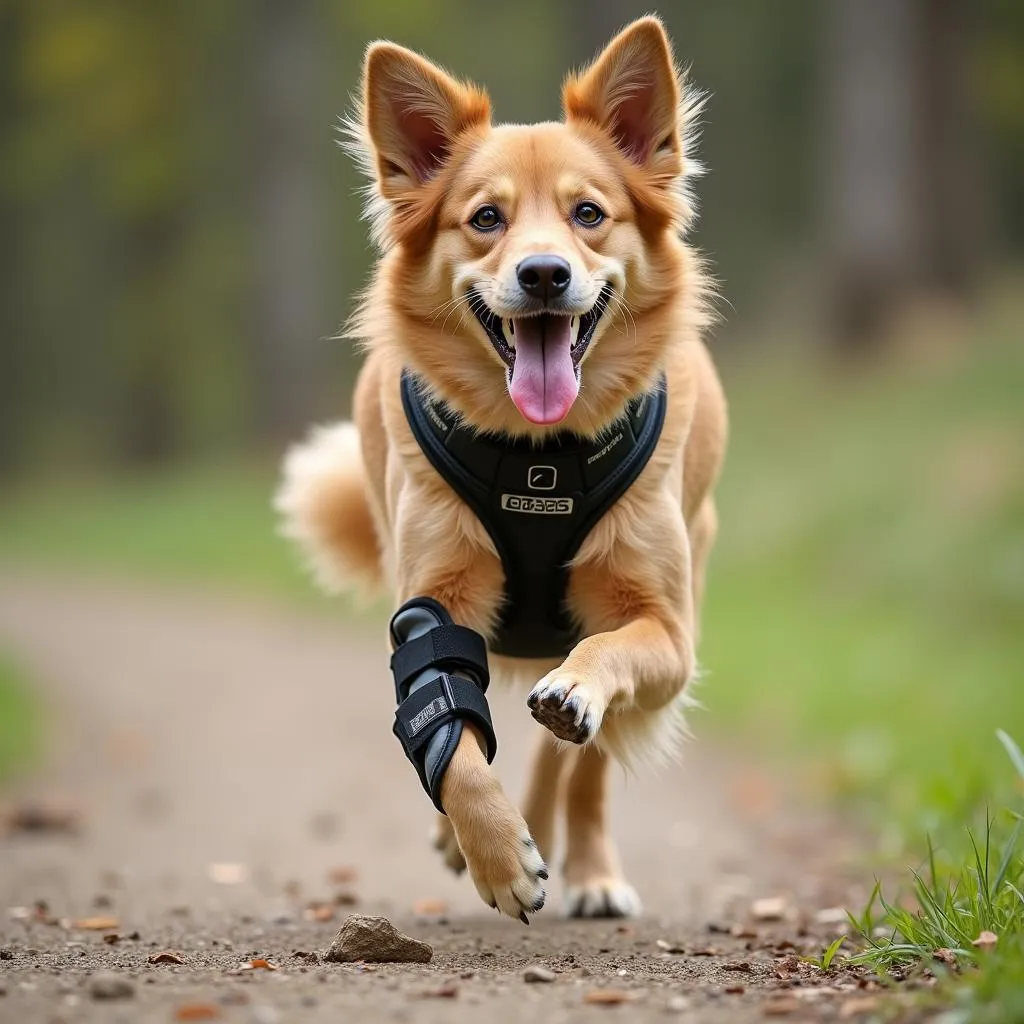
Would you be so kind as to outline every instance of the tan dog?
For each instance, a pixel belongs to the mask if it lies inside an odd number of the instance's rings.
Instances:
[[[629,764],[670,754],[683,726],[684,690],[696,671],[697,610],[717,520],[711,494],[725,449],[726,411],[720,384],[700,336],[707,322],[708,285],[699,259],[681,239],[694,214],[685,181],[697,169],[688,153],[698,104],[685,88],[660,21],[646,17],[623,30],[588,69],[565,82],[563,123],[491,126],[488,96],[406,49],[381,41],[367,50],[361,114],[348,127],[370,180],[368,214],[381,255],[352,330],[369,352],[355,394],[355,423],[320,429],[289,454],[278,502],[287,533],[301,543],[322,583],[333,589],[357,582],[388,586],[399,602],[423,594],[442,602],[457,622],[491,637],[501,609],[505,577],[494,544],[476,516],[430,465],[412,434],[400,401],[400,375],[406,367],[468,424],[493,434],[542,439],[557,430],[595,438],[622,414],[628,400],[665,382],[668,408],[658,446],[635,483],[597,523],[572,560],[566,600],[583,637],[561,663],[493,657],[495,675],[529,680],[533,713],[543,725],[522,814],[512,805],[484,756],[476,730],[467,726],[444,778],[438,844],[449,866],[468,869],[484,901],[516,917],[544,902],[542,857],[550,858],[556,812],[563,799],[568,823],[564,869],[569,913],[588,917],[637,914],[640,900],[623,877],[606,824],[606,778],[610,756]],[[579,324],[597,318],[588,342],[580,345]]]

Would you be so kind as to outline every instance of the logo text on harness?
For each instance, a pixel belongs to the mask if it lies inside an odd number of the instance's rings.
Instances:
[[[557,471],[554,466],[546,465],[535,465],[529,467],[527,477],[527,486],[531,489],[549,491],[555,489],[557,482]]]
[[[609,453],[623,438],[623,433],[619,432],[616,436],[609,441],[602,449],[587,459],[587,464],[590,465],[597,461]]]
[[[549,515],[572,515],[574,504],[574,499],[570,497],[538,497],[527,495],[519,495],[506,493],[501,495],[501,506],[503,510],[526,513]]]

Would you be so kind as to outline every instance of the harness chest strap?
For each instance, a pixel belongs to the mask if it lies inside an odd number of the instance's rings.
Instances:
[[[479,433],[466,426],[444,403],[429,401],[417,379],[407,369],[400,380],[403,407],[414,437],[435,469],[475,513],[490,536],[501,559],[505,577],[505,592],[498,628],[489,645],[494,652],[516,657],[565,657],[580,637],[566,607],[569,563],[593,527],[635,481],[655,450],[664,423],[666,404],[664,384],[630,402],[625,413],[596,438],[585,438],[563,431],[538,444],[528,440]]]

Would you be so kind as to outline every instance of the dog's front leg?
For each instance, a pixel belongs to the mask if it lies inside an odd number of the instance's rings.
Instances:
[[[441,776],[439,788],[431,787],[431,794],[448,819],[459,849],[453,850],[449,841],[440,844],[451,867],[459,866],[459,850],[480,895],[488,905],[525,921],[527,914],[538,911],[544,905],[547,869],[522,815],[509,800],[488,761],[486,737],[471,720],[461,721],[461,733]],[[479,549],[456,543],[448,521],[440,517],[423,517],[410,524],[405,537],[421,557],[400,559],[399,595],[403,600],[429,598],[437,602],[456,623],[482,634],[486,629],[487,609],[495,605],[501,592],[500,569],[480,556]]]
[[[560,739],[579,744],[588,743],[598,736],[606,713],[620,711],[657,711],[670,702],[683,688],[692,676],[694,667],[693,635],[681,616],[648,614],[641,615],[617,629],[588,636],[578,643],[561,666],[546,675],[531,691],[528,701],[533,717]]]

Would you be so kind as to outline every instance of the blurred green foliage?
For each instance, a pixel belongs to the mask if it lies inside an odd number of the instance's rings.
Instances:
[[[0,164],[0,331],[4,335],[0,395],[0,471],[114,462],[135,464],[280,443],[283,424],[270,414],[274,389],[301,391],[290,406],[310,418],[346,411],[355,359],[347,344],[326,341],[346,316],[371,260],[358,214],[355,171],[335,149],[335,121],[358,86],[360,52],[372,37],[392,37],[489,86],[499,120],[557,118],[559,85],[566,70],[585,61],[618,24],[649,10],[640,0],[496,3],[473,0],[221,1],[215,4],[151,0],[0,0],[0,125],[5,157]],[[820,266],[824,149],[830,126],[823,99],[829,66],[823,35],[827,3],[807,0],[772,6],[756,0],[665,6],[662,13],[695,83],[711,92],[701,153],[711,172],[700,184],[703,214],[695,239],[712,257],[732,307],[728,330],[740,338],[755,338],[765,313],[810,306],[805,279]],[[983,164],[993,253],[1019,252],[1024,244],[1024,7],[1011,0],[983,0],[970,8],[975,140]],[[294,381],[285,380],[289,360],[302,365]],[[275,316],[291,302],[301,313]],[[290,218],[288,203],[308,205]]]
[[[38,753],[40,745],[40,711],[25,678],[15,665],[14,661],[0,652],[0,780],[29,762]]]
[[[701,656],[709,675],[696,692],[708,710],[694,712],[695,729],[800,761],[827,791],[865,799],[883,822],[897,822],[899,840],[993,799],[1005,772],[1005,753],[992,739],[997,728],[1024,735],[1024,464],[1020,457],[1024,351],[1018,339],[1019,299],[989,303],[985,315],[944,355],[914,353],[882,375],[861,369],[839,377],[770,345],[756,363],[721,358],[733,419],[730,456],[720,490],[721,536],[712,559]],[[127,479],[114,485],[88,480],[22,487],[0,509],[0,567],[48,567],[132,576],[154,583],[200,583],[304,602],[337,614],[337,605],[316,595],[289,546],[275,535],[270,501],[276,470],[258,463],[247,466],[215,464]]]

